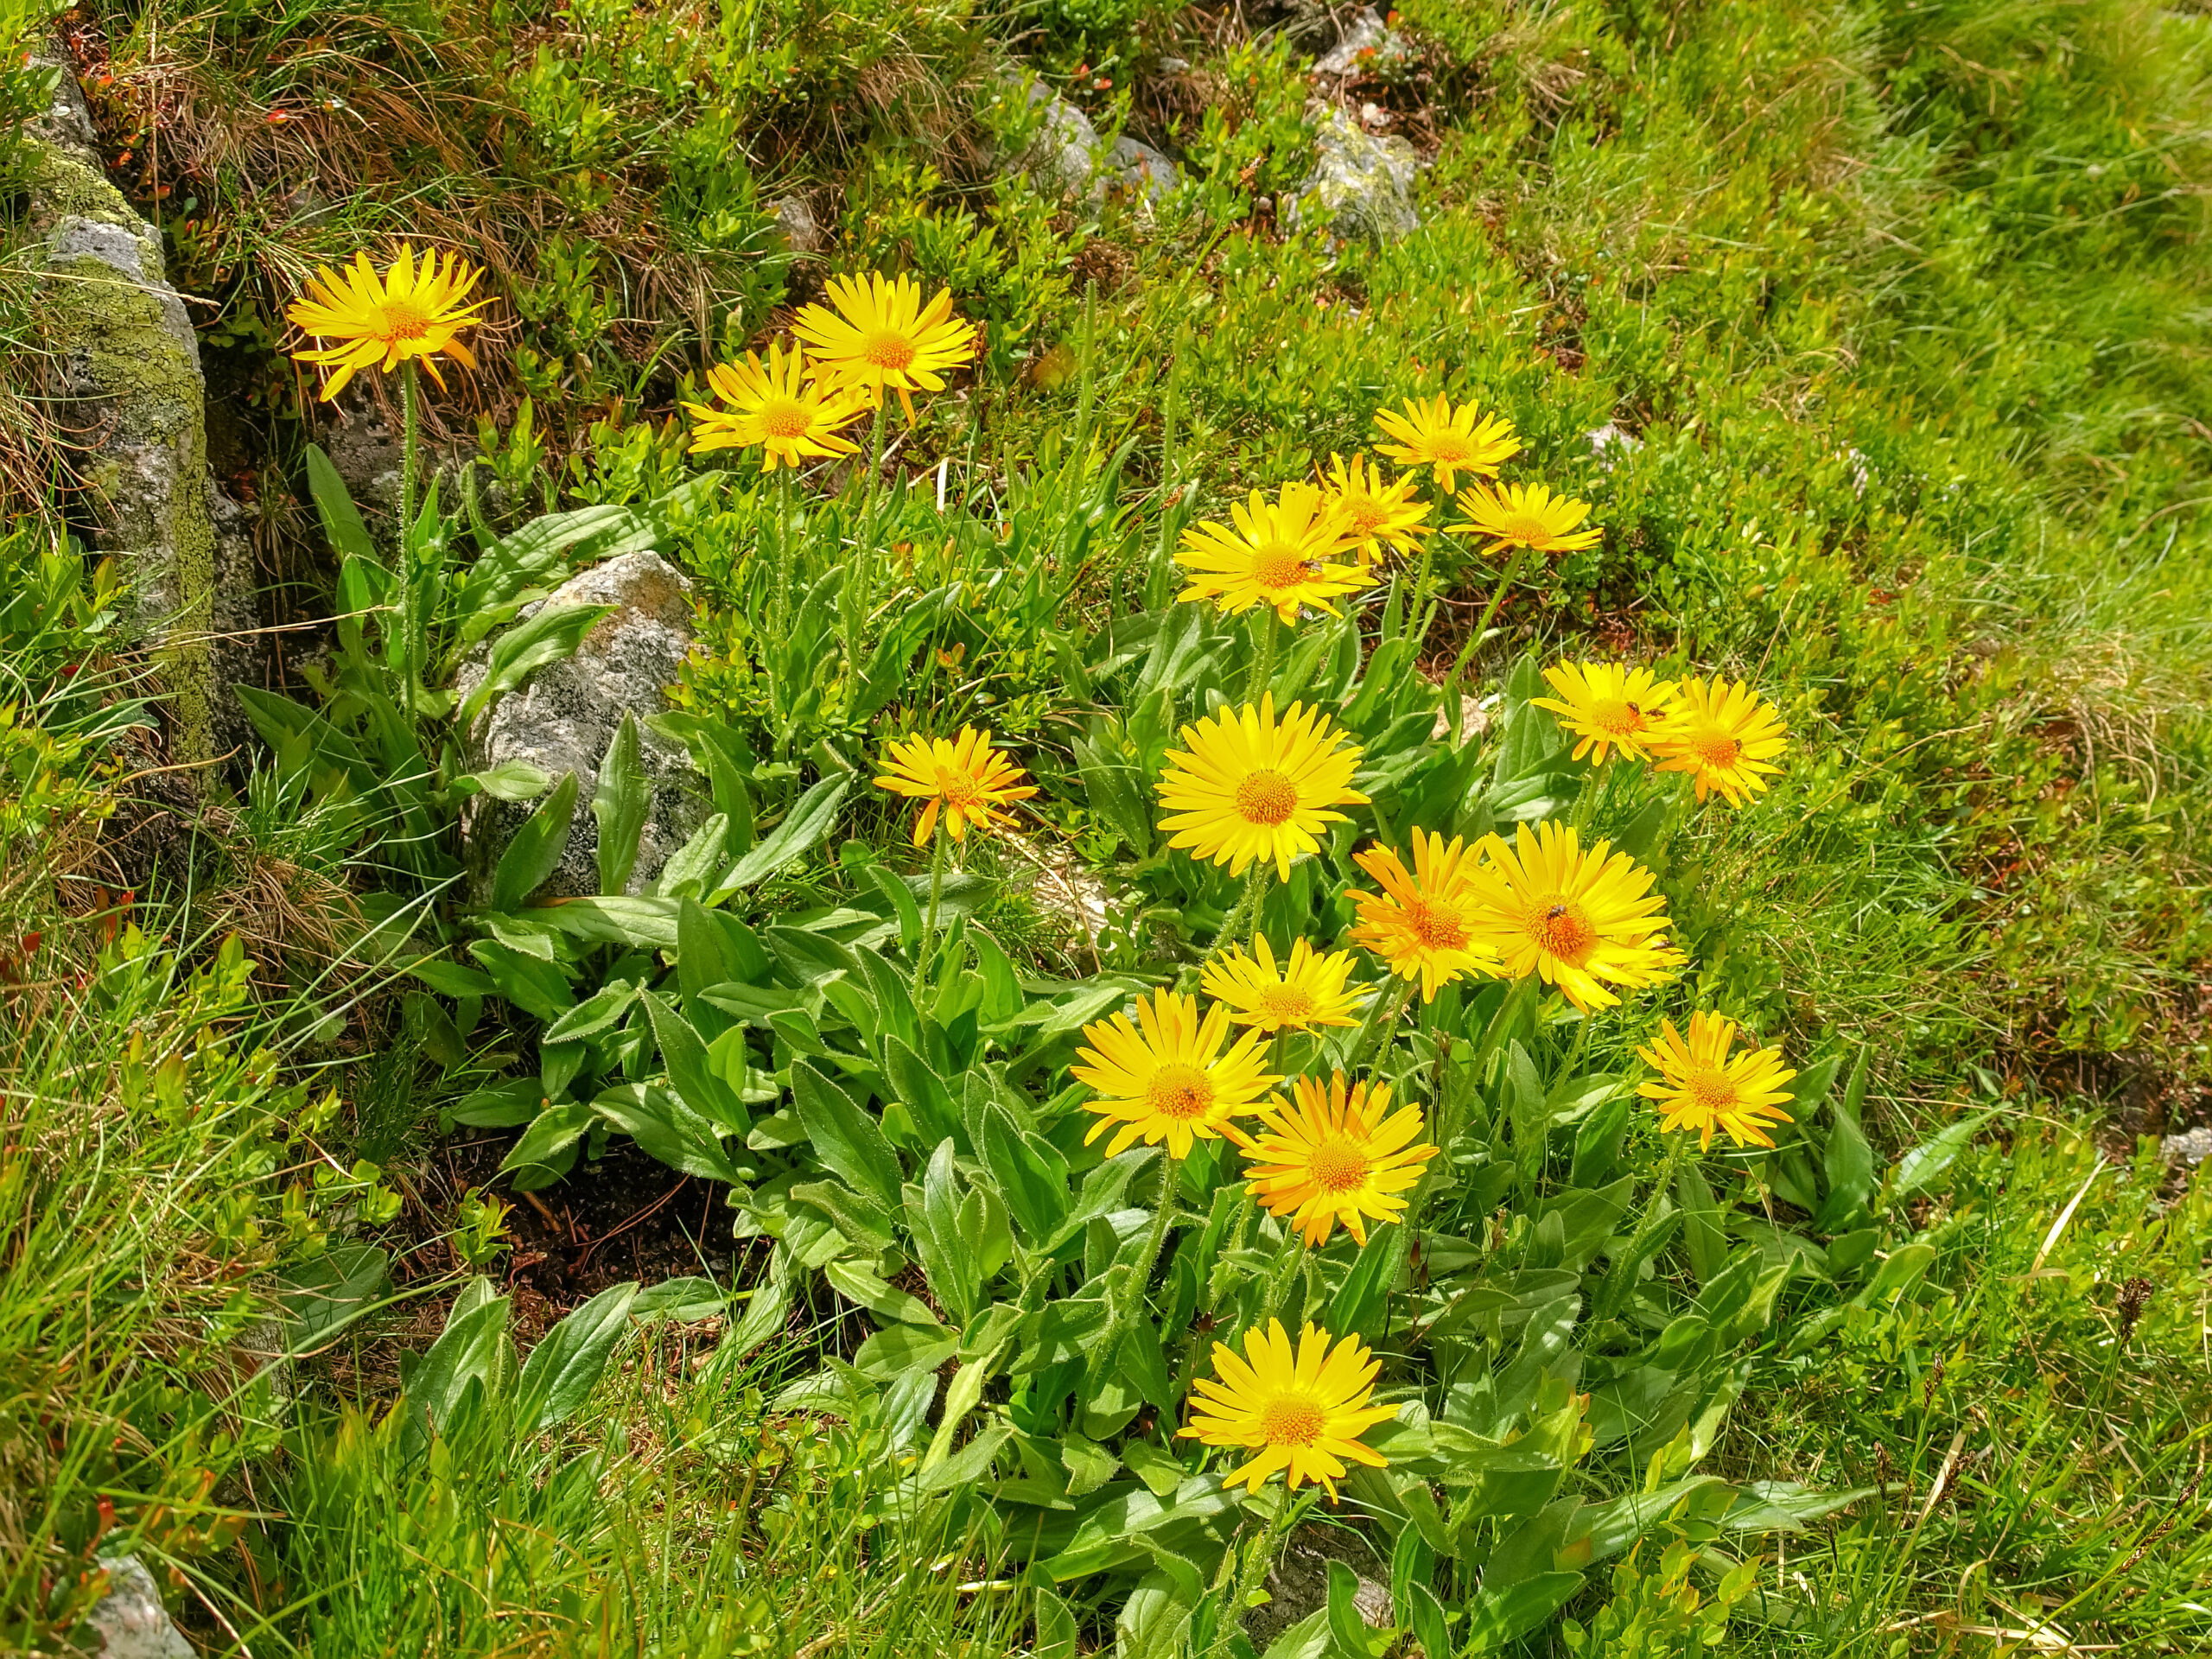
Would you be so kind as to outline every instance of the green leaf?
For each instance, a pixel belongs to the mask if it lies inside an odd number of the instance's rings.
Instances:
[[[964,1325],[979,1304],[982,1266],[964,1244],[961,1235],[960,1198],[954,1174],[956,1144],[949,1135],[940,1141],[925,1172],[922,1185],[904,1188],[904,1206],[910,1233],[931,1288],[956,1325]]]
[[[319,445],[308,444],[303,459],[310,493],[331,549],[343,557],[357,557],[373,564],[379,563],[374,542],[334,465]]]
[[[1727,1262],[1727,1240],[1721,1224],[1719,1208],[1700,1170],[1694,1162],[1685,1162],[1677,1175],[1677,1193],[1684,1217],[1682,1237],[1694,1274],[1700,1286],[1709,1285]]]
[[[565,1421],[586,1402],[629,1324],[628,1313],[639,1287],[632,1281],[610,1287],[568,1314],[537,1343],[523,1367],[517,1391],[515,1428],[524,1436]]]
[[[555,872],[565,850],[579,791],[575,774],[569,772],[517,831],[499,857],[493,874],[491,908],[499,911],[514,911]]]
[[[528,911],[528,920],[544,928],[587,943],[617,944],[634,949],[673,950],[677,946],[677,906],[675,900],[657,898],[605,896],[556,899]]]
[[[1484,1590],[1468,1604],[1462,1642],[1458,1651],[1462,1656],[1497,1651],[1542,1624],[1582,1587],[1583,1577],[1580,1573],[1549,1573],[1539,1574],[1499,1590]]]
[[[1034,1592],[1036,1638],[1031,1649],[1032,1659],[1077,1659],[1078,1631],[1075,1618],[1067,1603],[1051,1589],[1039,1586]]]
[[[791,1067],[796,1110],[820,1160],[856,1189],[890,1211],[900,1206],[903,1179],[899,1162],[876,1122],[809,1060],[800,1060]]]
[[[899,922],[901,947],[910,952],[918,948],[924,928],[924,916],[911,889],[898,875],[880,862],[869,862],[867,874],[891,904]]]
[[[554,964],[524,954],[506,945],[490,941],[474,941],[468,946],[469,951],[484,968],[503,997],[542,1020],[551,1023],[575,1004],[568,977]]]
[[[385,1284],[389,1257],[385,1249],[366,1244],[339,1244],[312,1258],[276,1285],[276,1300],[282,1318],[283,1352],[286,1357],[303,1357],[321,1346],[357,1319],[380,1306],[379,1293]]]
[[[684,1104],[671,1090],[645,1084],[624,1084],[603,1090],[591,1102],[591,1109],[614,1128],[632,1137],[646,1153],[683,1173],[735,1185],[744,1179],[747,1172],[732,1161],[709,1122]]]
[[[1332,1305],[1327,1327],[1335,1333],[1365,1332],[1385,1306],[1391,1283],[1395,1280],[1404,1246],[1404,1228],[1393,1226],[1374,1229],[1346,1275]]]
[[[769,958],[750,930],[741,919],[709,909],[689,899],[679,901],[677,938],[679,988],[686,999],[699,996],[718,985],[756,983],[771,971]]]
[[[832,831],[839,806],[851,782],[850,774],[838,774],[822,779],[804,795],[770,836],[741,857],[717,885],[714,896],[718,899],[750,887],[809,852]]]
[[[640,1290],[630,1308],[632,1319],[664,1318],[681,1323],[694,1323],[725,1314],[732,1299],[728,1292],[709,1277],[691,1275],[666,1280]]]
[[[498,988],[491,977],[447,958],[429,958],[414,964],[407,970],[411,976],[439,993],[454,998],[493,995]]]
[[[605,987],[563,1014],[541,1034],[541,1043],[547,1045],[577,1042],[611,1029],[628,1009],[639,993],[636,987],[626,980]]]
[[[826,1263],[823,1270],[832,1287],[843,1297],[881,1319],[942,1332],[944,1327],[925,1303],[908,1293],[899,1290],[853,1260],[840,1258]]]
[[[718,812],[709,816],[665,861],[649,888],[658,896],[680,900],[695,899],[704,893],[728,854],[731,825],[726,815]]]
[[[601,761],[591,809],[598,826],[597,861],[601,894],[621,894],[635,864],[650,803],[650,792],[642,770],[638,728],[634,715],[626,709]]]
[[[543,1109],[500,1164],[502,1173],[526,1170],[535,1167],[555,1168],[555,1160],[569,1151],[592,1122],[594,1115],[588,1103],[561,1103]]]
[[[1420,1643],[1425,1655],[1452,1655],[1454,1651],[1448,1632],[1444,1607],[1428,1586],[1416,1582],[1408,1586],[1409,1608],[1405,1615],[1416,1641]]]
[[[1923,1278],[1937,1256],[1936,1246],[1923,1243],[1912,1243],[1897,1248],[1884,1262],[1880,1268],[1853,1300],[1855,1306],[1876,1306],[1903,1293]]]
[[[640,993],[672,1090],[685,1106],[720,1132],[741,1139],[751,1131],[751,1118],[736,1093],[711,1068],[707,1046],[690,1023],[650,991]]]
[[[1020,1128],[1001,1104],[993,1102],[982,1114],[982,1154],[1014,1219],[1033,1241],[1051,1239],[1065,1213],[1069,1176],[1067,1162],[1046,1141]]]
[[[490,1280],[479,1276],[465,1287],[449,1314],[444,1330],[408,1379],[404,1405],[404,1422],[401,1440],[404,1456],[418,1456],[427,1446],[432,1432],[445,1426],[472,1382],[490,1391],[504,1347],[509,1308],[506,1299],[493,1293]]]
[[[1903,1155],[1891,1174],[1888,1195],[1892,1201],[1916,1194],[1929,1186],[1955,1162],[1995,1111],[1993,1108],[1954,1122]]]
[[[452,787],[456,794],[468,795],[480,792],[506,802],[518,803],[539,798],[554,784],[553,775],[531,762],[512,758],[479,772],[465,774],[454,779]]]
[[[1332,1644],[1343,1659],[1369,1659],[1370,1630],[1357,1604],[1358,1577],[1346,1562],[1332,1559],[1327,1562],[1327,1587],[1325,1605]]]
[[[457,725],[466,729],[493,699],[518,686],[535,671],[572,655],[595,626],[617,608],[610,604],[545,607],[500,636],[490,651],[483,677],[466,697],[454,715]]]

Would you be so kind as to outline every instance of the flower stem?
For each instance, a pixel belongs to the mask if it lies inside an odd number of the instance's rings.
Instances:
[[[1279,625],[1278,614],[1271,606],[1260,607],[1258,649],[1247,686],[1247,701],[1255,704],[1269,688],[1276,654],[1276,639]]]
[[[1281,1312],[1292,1280],[1303,1264],[1306,1247],[1292,1223],[1286,1219],[1284,1239],[1270,1275],[1256,1322],[1262,1328]]]
[[[417,634],[415,528],[415,506],[419,462],[418,359],[410,357],[404,362],[401,384],[403,428],[399,539],[401,591],[399,620],[402,633],[400,696],[410,728],[415,715],[416,677],[416,645]]]
[[[941,822],[933,835],[933,848],[929,900],[922,937],[917,950],[913,983],[913,994],[918,1013],[923,1001],[925,983],[934,950],[946,855],[947,835]]]
[[[1317,1486],[1303,1496],[1294,1497],[1286,1488],[1278,1508],[1264,1526],[1242,1564],[1236,1579],[1233,1599],[1218,1630],[1210,1655],[1224,1649],[1240,1632],[1249,1604],[1264,1582],[1279,1543],[1289,1535],[1318,1499],[1320,1491]]]
[[[872,606],[876,505],[885,449],[885,405],[879,400],[871,423],[870,461],[865,482],[860,529],[855,539],[853,584],[854,602],[849,614],[846,645],[849,680],[849,701],[856,701],[860,691],[861,638]]]
[[[1453,664],[1443,683],[1452,744],[1456,747],[1461,739],[1461,706],[1457,689],[1462,674],[1479,650],[1489,630],[1522,562],[1526,549],[1516,546],[1512,551],[1481,617]]]
[[[1093,1389],[1109,1376],[1117,1360],[1119,1342],[1128,1329],[1142,1300],[1167,1232],[1177,1197],[1182,1159],[1163,1150],[1160,1193],[1146,1245],[1122,1295],[1109,1311],[1108,1325],[1088,1368],[1090,1386]]]
[[[1214,942],[1207,953],[1207,960],[1240,942],[1247,931],[1256,931],[1271,867],[1262,861],[1255,861],[1248,876],[1243,893],[1217,933]]]
[[[1389,1032],[1396,1023],[1410,1001],[1415,985],[1412,979],[1399,979],[1387,995],[1376,997],[1356,1038],[1351,1052],[1349,1071],[1354,1077],[1367,1062],[1378,1040],[1387,1041]],[[1389,1013],[1382,1012],[1387,1002]]]
[[[1599,1285],[1594,1316],[1600,1320],[1612,1316],[1632,1294],[1646,1248],[1664,1218],[1661,1210],[1685,1156],[1687,1135],[1668,1135],[1668,1156],[1660,1175],[1652,1189],[1649,1204],[1617,1268]]]

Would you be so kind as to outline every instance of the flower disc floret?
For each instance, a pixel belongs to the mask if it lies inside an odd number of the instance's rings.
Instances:
[[[1424,1001],[1432,1001],[1442,986],[1470,975],[1495,975],[1500,969],[1497,951],[1477,933],[1478,904],[1471,880],[1478,859],[1464,841],[1416,830],[1412,836],[1413,865],[1410,870],[1394,849],[1376,845],[1354,855],[1356,863],[1379,884],[1382,892],[1350,891],[1358,917],[1350,938],[1382,958],[1395,976],[1420,982]]]
[[[1223,612],[1235,614],[1266,604],[1286,623],[1295,622],[1301,605],[1337,615],[1332,599],[1370,586],[1374,578],[1362,565],[1337,563],[1358,545],[1332,504],[1313,486],[1292,481],[1282,486],[1273,503],[1254,490],[1244,503],[1231,503],[1230,526],[1210,521],[1185,529],[1176,559],[1191,578],[1179,598],[1186,603],[1212,599]]]
[[[1484,416],[1474,401],[1454,408],[1446,395],[1440,393],[1431,399],[1410,398],[1399,411],[1380,410],[1375,417],[1377,427],[1397,442],[1378,445],[1379,453],[1410,468],[1429,467],[1440,488],[1450,493],[1459,473],[1492,478],[1503,463],[1522,448],[1510,421],[1497,416]]]
[[[880,788],[925,803],[912,831],[913,845],[921,846],[930,841],[940,815],[954,842],[963,840],[968,829],[1014,822],[1001,808],[1013,802],[1034,797],[1039,791],[1025,782],[1027,773],[992,747],[990,730],[963,728],[956,740],[914,738],[892,741],[883,763],[886,771],[873,780]]]
[[[810,347],[833,384],[856,391],[869,407],[880,407],[887,393],[896,392],[910,423],[914,418],[912,392],[943,391],[944,372],[964,365],[975,356],[977,344],[974,326],[953,316],[950,290],[944,289],[925,303],[922,289],[908,276],[887,279],[877,272],[863,279],[834,276],[826,286],[830,307],[812,302],[801,308],[792,331]]]
[[[1255,936],[1251,957],[1239,945],[1205,964],[1200,984],[1206,994],[1230,1010],[1231,1021],[1269,1034],[1284,1030],[1306,1030],[1322,1026],[1347,1027],[1356,1023],[1360,1004],[1359,994],[1346,988],[1355,962],[1350,952],[1320,953],[1303,938],[1294,942],[1287,957],[1278,962],[1266,937]]]
[[[1672,709],[1677,690],[1673,683],[1658,679],[1649,669],[1612,663],[1561,663],[1544,669],[1544,677],[1558,695],[1555,698],[1531,698],[1532,705],[1556,714],[1567,731],[1579,740],[1572,757],[1578,761],[1587,756],[1601,766],[1615,749],[1626,759],[1646,760],[1649,740]]]
[[[1766,779],[1782,769],[1772,761],[1787,748],[1787,730],[1775,706],[1760,699],[1750,685],[1716,676],[1709,682],[1691,678],[1681,682],[1678,700],[1649,743],[1657,771],[1689,772],[1699,801],[1717,791],[1734,807],[1768,788]]]

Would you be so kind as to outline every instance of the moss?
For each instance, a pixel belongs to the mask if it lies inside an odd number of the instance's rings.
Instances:
[[[53,346],[70,359],[70,372],[84,392],[108,406],[114,423],[105,442],[150,458],[165,478],[129,480],[120,460],[94,467],[91,479],[107,495],[113,518],[106,540],[118,550],[137,553],[139,568],[130,573],[143,618],[159,617],[168,637],[159,653],[172,694],[171,720],[180,759],[207,759],[213,748],[213,667],[208,636],[213,615],[215,536],[207,501],[204,382],[193,356],[188,323],[168,314],[159,294],[143,284],[161,280],[160,252],[151,232],[106,179],[48,145],[32,142],[34,219],[50,232],[73,218],[128,230],[137,243],[143,279],[88,251],[56,258],[47,266],[46,317]]]

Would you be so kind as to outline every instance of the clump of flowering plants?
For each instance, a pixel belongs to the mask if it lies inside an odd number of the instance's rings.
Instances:
[[[1712,1543],[1821,1514],[1832,1500],[1793,1489],[1743,1492],[1701,1469],[1784,1289],[1819,1250],[1723,1203],[1753,1154],[1831,1229],[1857,1222],[1873,1191],[1849,1096],[1817,1172],[1774,1133],[1819,1117],[1834,1063],[1790,1067],[1701,1000],[1672,856],[1756,799],[1789,765],[1789,733],[1752,685],[1616,661],[1521,662],[1491,693],[1480,734],[1460,720],[1459,684],[1522,556],[1592,544],[1592,504],[1502,474],[1525,450],[1504,415],[1438,395],[1385,413],[1374,448],[1150,535],[1137,607],[1095,627],[1070,620],[1066,567],[1113,512],[1112,467],[1085,454],[1009,484],[1013,509],[915,489],[883,489],[885,413],[896,399],[912,441],[975,341],[946,299],[881,279],[836,283],[783,346],[715,375],[693,429],[700,454],[760,452],[736,566],[757,725],[690,710],[669,720],[710,779],[716,811],[643,890],[536,903],[524,868],[473,918],[469,957],[417,970],[450,995],[504,995],[542,1019],[539,1074],[484,1089],[457,1116],[522,1130],[507,1162],[518,1185],[551,1182],[612,1134],[721,1184],[767,1257],[731,1344],[756,1346],[804,1302],[852,1310],[866,1334],[784,1391],[779,1407],[842,1414],[886,1436],[888,1511],[943,1504],[1058,1627],[1070,1598],[1117,1610],[1125,1641],[1232,1652],[1282,1537],[1318,1503],[1363,1528],[1392,1563],[1398,1623],[1433,1656],[1536,1630],[1606,1560],[1669,1516]],[[995,883],[1066,861],[1054,828],[1073,811],[1108,849],[1116,934],[1091,940],[1086,974],[1047,976],[994,927]],[[1062,724],[960,702],[960,663],[997,627],[1059,654],[1069,683]],[[1441,684],[1421,672],[1439,536],[1471,537],[1500,569],[1488,612]],[[633,823],[619,766],[600,833]],[[822,857],[840,820],[861,832]]]

